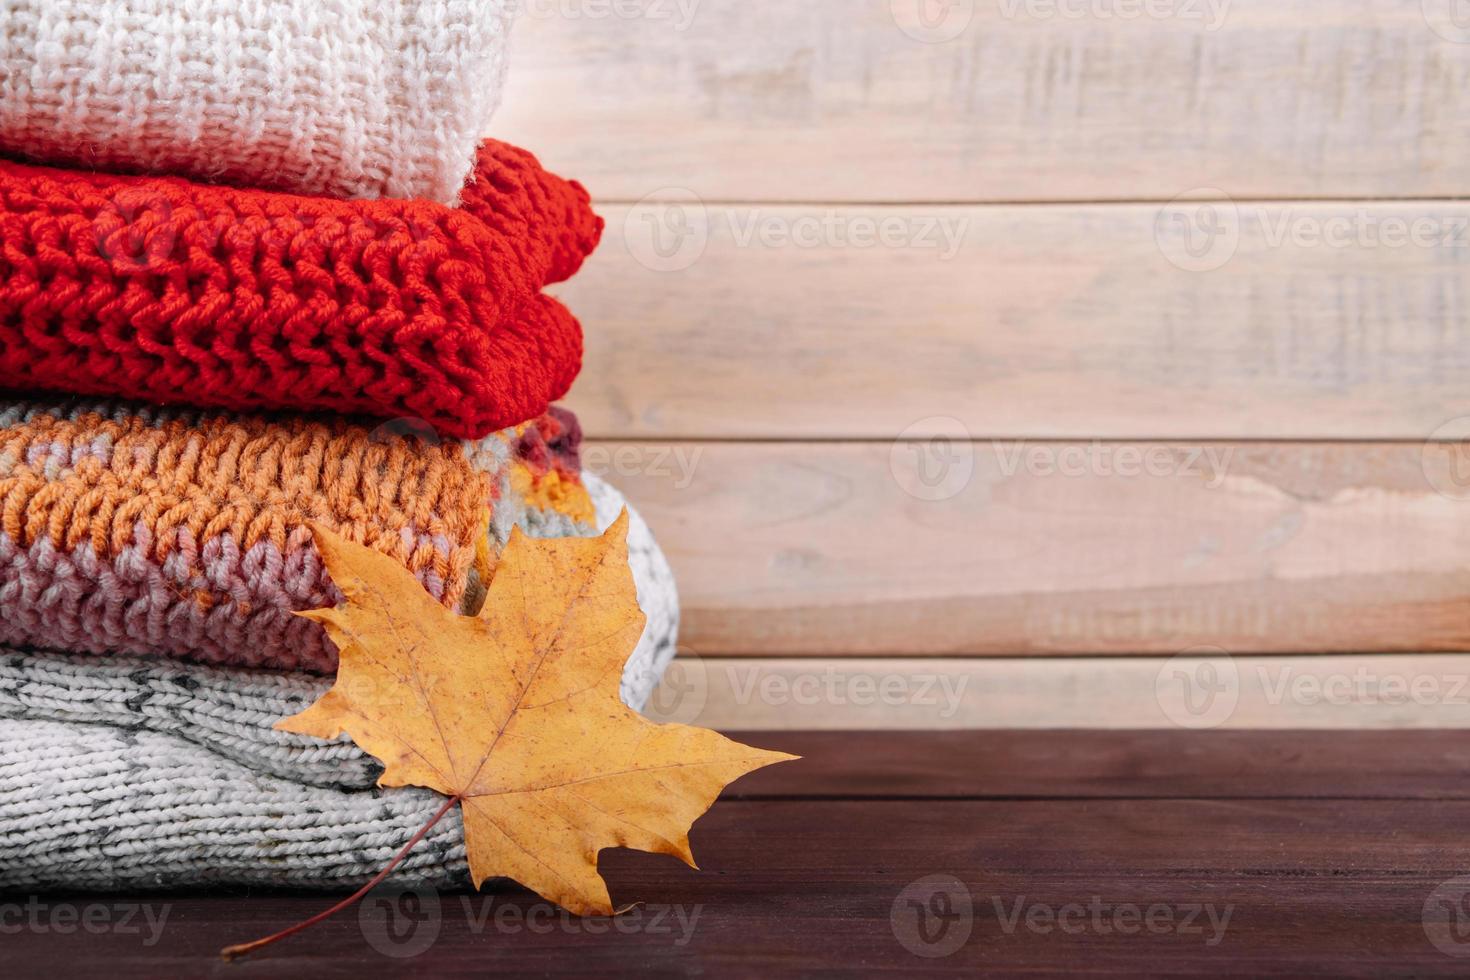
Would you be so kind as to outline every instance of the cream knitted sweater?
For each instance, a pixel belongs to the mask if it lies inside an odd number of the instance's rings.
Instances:
[[[421,197],[455,204],[501,93],[507,35],[515,0],[0,0],[0,149],[39,160],[94,169],[154,172],[335,197]]]

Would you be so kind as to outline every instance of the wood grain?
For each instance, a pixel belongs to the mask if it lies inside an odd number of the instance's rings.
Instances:
[[[645,710],[653,718],[727,730],[878,730],[889,731],[1081,729],[1139,730],[1171,728],[1186,732],[1231,730],[1470,729],[1470,654],[1270,657],[1232,657],[1204,652],[1176,657],[938,660],[914,658],[711,658],[676,660]]]
[[[1470,207],[1464,201],[1470,144],[1470,42],[1447,0],[1164,2],[1130,19],[1106,3],[820,1],[755,8],[735,0],[624,5],[534,4],[517,28],[517,65],[495,135],[533,147],[550,166],[586,181],[610,222],[603,248],[561,293],[587,325],[588,364],[569,401],[593,436],[588,463],[627,490],[656,528],[680,578],[688,646],[706,657],[732,656],[791,682],[811,665],[865,671],[839,658],[1008,657],[939,667],[993,686],[949,720],[916,722],[912,712],[736,705],[714,685],[711,711],[728,724],[910,727],[1161,723],[1152,685],[1164,657],[1202,644],[1221,647],[1255,670],[1258,654],[1331,654],[1293,668],[1321,681],[1381,650],[1400,654],[1427,678],[1460,667],[1418,654],[1470,649],[1469,468],[1462,443],[1420,449],[1421,442],[1470,437]],[[1231,725],[1320,727],[1462,725],[1459,709],[1355,702],[1326,711],[1269,704],[1246,683]],[[1118,475],[1118,452],[1170,458],[1157,472]],[[913,13],[920,8],[952,19],[923,41]]]
[[[611,438],[849,439],[925,435],[958,428],[977,437],[1080,438],[1422,439],[1452,419],[1470,415],[1470,204],[1459,202],[1302,203],[1190,202],[1173,205],[947,207],[681,204],[601,208],[610,221],[604,243],[581,273],[558,291],[585,323],[588,361],[569,401],[591,434]]]
[[[1470,134],[1470,45],[1451,42],[1433,31],[1423,9],[1455,37],[1449,0],[1341,0],[1325,6],[1316,0],[1186,0],[1121,6],[1162,11],[1162,16],[1107,16],[1118,5],[1077,0],[953,0],[831,0],[753,7],[742,0],[646,0],[615,4],[532,0],[518,25],[507,99],[491,133],[533,148],[552,166],[583,179],[603,199],[637,200],[670,187],[686,187],[711,200],[902,201],[1164,200],[1201,185],[1219,186],[1239,197],[1457,196],[1464,193]],[[929,38],[957,35],[943,43],[924,43],[905,33],[922,5],[934,16],[954,12]]]
[[[1460,444],[1106,444],[988,443],[637,444],[589,447],[589,463],[622,487],[647,517],[674,565],[685,615],[681,641],[700,655],[1029,655],[1175,653],[1199,645],[1215,645],[1235,654],[1463,650],[1470,646],[1470,503],[1435,491],[1434,484],[1456,492],[1464,459]]]
[[[1115,798],[1264,799],[1470,799],[1470,731],[1273,731],[1091,730],[884,731],[880,734],[857,731],[796,731],[734,732],[731,737],[748,744],[802,756],[796,763],[765,768],[738,781],[726,790],[724,799],[1092,799]]]
[[[491,884],[484,893],[408,894],[390,890],[372,898],[372,917],[350,912],[229,968],[229,976],[401,977],[405,962],[424,974],[802,976],[819,974],[1066,975],[1085,962],[1088,976],[1464,976],[1463,946],[1434,947],[1424,924],[1464,895],[1456,880],[1470,861],[1465,833],[1470,804],[1454,801],[1299,801],[1066,800],[1012,801],[755,801],[718,805],[696,824],[690,839],[705,871],[698,872],[666,857],[609,849],[599,861],[616,902],[635,906],[619,923],[567,918],[523,890]],[[221,974],[215,951],[225,943],[285,927],[323,908],[323,895],[161,895],[145,893],[60,899],[73,907],[169,906],[170,915],[157,945],[143,947],[143,934],[17,932],[0,953],[13,976],[42,976],[62,965],[78,975],[195,977]],[[957,898],[968,895],[970,929],[942,959],[916,956],[911,901],[931,898],[918,882],[939,875]],[[1082,928],[1058,929],[1054,916],[1079,907]],[[1170,928],[1138,929],[1143,913],[1152,908]],[[422,934],[431,939],[411,960],[404,957]],[[1093,905],[1101,910],[1103,926],[1091,926]],[[1119,907],[1134,909],[1130,920],[1115,918]]]

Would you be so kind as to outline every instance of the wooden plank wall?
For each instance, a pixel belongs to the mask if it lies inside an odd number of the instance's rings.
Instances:
[[[665,711],[729,727],[1153,726],[1172,718],[1163,689],[1175,655],[1189,650],[1202,699],[1227,676],[1238,705],[1217,725],[1326,727],[1460,725],[1470,693],[1449,693],[1470,670],[1470,492],[1470,203],[1470,31],[1449,0],[1157,0],[815,0],[802,4],[714,0],[530,0],[516,30],[509,96],[495,130],[588,185],[609,223],[603,247],[562,293],[587,326],[588,364],[569,401],[591,436],[587,464],[623,487],[657,530],[681,581],[689,662],[663,699]],[[858,705],[851,685],[913,689],[946,678],[976,685],[944,718],[896,697]],[[1297,688],[1347,689],[1325,714]],[[1284,688],[1259,673],[1273,663],[1292,667]],[[1400,682],[1430,693],[1398,699]]]

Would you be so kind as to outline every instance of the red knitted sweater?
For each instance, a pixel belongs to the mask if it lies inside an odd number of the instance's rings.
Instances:
[[[460,209],[408,200],[344,201],[195,184],[175,178],[126,177],[57,170],[0,160],[0,387],[38,388],[236,409],[315,409],[422,418],[449,437],[478,438],[541,414],[568,389],[581,364],[581,329],[567,310],[539,290],[574,273],[599,240],[602,226],[581,186],[545,172],[529,152],[487,141]]]

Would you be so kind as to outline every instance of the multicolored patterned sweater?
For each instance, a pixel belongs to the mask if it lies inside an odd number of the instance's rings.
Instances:
[[[479,441],[445,441],[367,422],[305,416],[254,417],[111,403],[60,401],[0,401],[0,644],[93,653],[159,654],[214,663],[333,673],[337,652],[320,627],[291,613],[340,602],[312,541],[308,522],[318,522],[401,561],[445,605],[472,612],[484,596],[479,585],[515,523],[540,536],[593,533],[594,508],[581,481],[577,453],[581,434],[572,415],[559,410]]]

